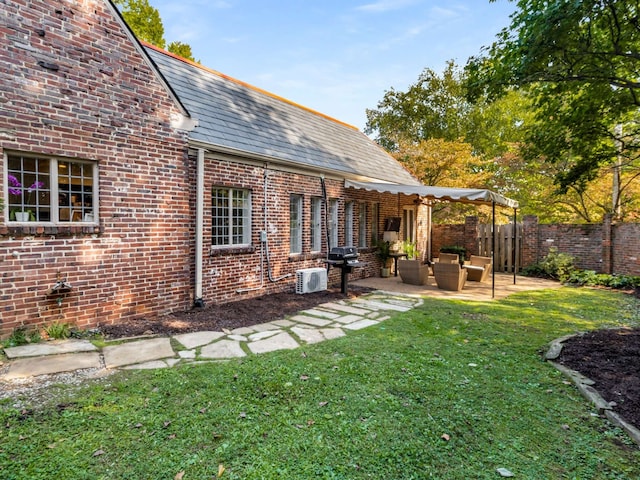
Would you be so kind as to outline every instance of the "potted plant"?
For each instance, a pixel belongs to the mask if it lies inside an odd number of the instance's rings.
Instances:
[[[380,260],[381,264],[381,277],[386,278],[390,276],[389,262],[391,251],[390,252],[391,246],[390,242],[386,241],[377,241],[376,244],[376,257]]]
[[[417,249],[415,242],[405,242],[403,244],[403,251],[406,255],[406,259],[398,259],[398,271],[403,282],[406,283],[416,285],[423,285],[427,284],[429,271],[429,266],[421,262],[419,252]]]
[[[33,211],[27,207],[33,206],[32,197],[33,192],[36,192],[36,197],[38,194],[38,190],[44,187],[44,183],[36,180],[27,190],[28,196],[25,202],[20,202],[24,206],[20,209],[12,209],[10,212],[10,216],[9,220],[22,222],[33,221],[36,219]],[[23,196],[25,192],[25,189],[17,178],[13,175],[9,174],[8,179],[9,188],[8,191],[10,195]]]

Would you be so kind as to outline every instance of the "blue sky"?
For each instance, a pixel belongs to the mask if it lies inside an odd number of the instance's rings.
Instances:
[[[195,58],[206,66],[363,129],[366,123],[366,109],[375,107],[388,89],[404,90],[416,81],[423,68],[429,68],[440,73],[451,58],[462,67],[470,56],[478,54],[482,46],[490,45],[500,30],[509,25],[509,16],[515,9],[514,3],[504,0],[421,0],[149,0],[158,9],[162,18],[167,42],[180,41],[190,44]]]

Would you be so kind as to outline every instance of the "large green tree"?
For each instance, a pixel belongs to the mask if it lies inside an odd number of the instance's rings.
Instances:
[[[640,3],[636,0],[519,0],[510,25],[499,34],[497,41],[480,56],[470,59],[467,65],[467,84],[471,99],[495,98],[516,88],[526,89],[535,106],[535,119],[527,127],[525,155],[527,159],[543,158],[555,167],[555,180],[561,192],[586,192],[590,183],[597,182],[605,176],[620,177],[620,181],[614,182],[610,211],[620,213],[622,202],[635,187],[640,171],[638,134],[640,130],[638,111],[640,104]]]
[[[148,0],[114,0],[114,2],[120,9],[123,17],[129,26],[138,38],[159,47],[164,49],[166,45],[166,41],[164,35],[164,26],[159,11],[150,4]],[[177,41],[169,43],[168,51],[184,58],[195,61],[192,52],[190,45]]]

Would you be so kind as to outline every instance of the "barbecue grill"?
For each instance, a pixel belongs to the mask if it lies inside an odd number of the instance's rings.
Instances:
[[[358,257],[357,248],[352,246],[343,246],[341,247],[333,247],[330,251],[326,263],[337,268],[341,268],[341,290],[343,294],[348,294],[348,274],[352,272],[353,268],[364,266],[364,263],[358,261]]]

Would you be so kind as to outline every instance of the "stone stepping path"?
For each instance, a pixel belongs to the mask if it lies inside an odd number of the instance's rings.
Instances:
[[[405,312],[423,303],[420,298],[379,292],[350,300],[325,303],[280,320],[222,332],[205,331],[175,335],[171,337],[146,338],[119,342],[103,347],[101,352],[90,342],[83,340],[73,340],[49,342],[4,349],[10,361],[9,367],[1,378],[7,380],[45,374],[67,372],[85,368],[128,369],[152,369],[173,367],[177,365],[206,361],[217,361],[288,349],[294,349],[306,344],[313,344],[345,336],[348,332],[373,326],[400,312]]]

